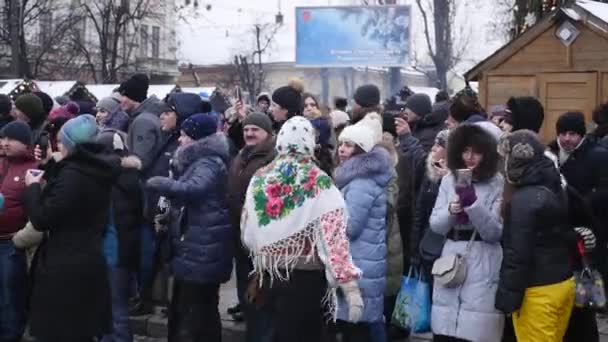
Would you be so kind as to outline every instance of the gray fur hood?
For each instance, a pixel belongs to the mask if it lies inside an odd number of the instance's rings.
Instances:
[[[199,140],[185,147],[180,147],[177,151],[172,163],[177,174],[181,174],[191,165],[198,160],[204,157],[219,157],[227,166],[230,161],[229,144],[224,134],[220,133],[217,133]]]
[[[390,155],[386,148],[377,144],[370,152],[356,155],[347,160],[338,166],[334,173],[334,178],[336,186],[341,189],[353,180],[357,178],[372,178],[380,187],[386,187],[394,176],[394,169],[392,160]]]

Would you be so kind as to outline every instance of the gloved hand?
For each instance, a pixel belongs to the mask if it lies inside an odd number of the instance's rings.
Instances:
[[[590,229],[586,227],[575,227],[574,229],[575,231],[578,235],[580,239],[582,239],[585,249],[586,252],[590,252],[595,248],[596,244],[596,238],[591,229]]]
[[[340,287],[343,293],[348,306],[349,317],[348,318],[349,322],[354,323],[358,322],[361,318],[364,310],[364,305],[360,290],[358,285],[356,281],[351,281],[344,284],[340,285]]]
[[[472,184],[471,186],[463,187],[456,187],[455,191],[459,197],[461,203],[463,207],[468,207],[475,203],[477,199],[475,191],[475,189]]]

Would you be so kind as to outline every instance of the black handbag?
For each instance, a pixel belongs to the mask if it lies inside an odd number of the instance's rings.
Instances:
[[[424,234],[419,245],[419,252],[422,260],[431,264],[440,257],[446,240],[446,236],[436,233],[430,229],[426,229]]]

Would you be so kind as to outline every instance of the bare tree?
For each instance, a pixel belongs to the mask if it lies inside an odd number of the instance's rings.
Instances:
[[[4,20],[8,25],[0,26],[0,44],[10,47],[9,52],[1,57],[11,57],[11,72],[17,77],[34,78],[43,73],[43,64],[53,70],[52,65],[59,60],[55,54],[59,51],[65,51],[62,43],[68,29],[75,19],[64,2],[57,0],[5,0],[1,14]],[[32,29],[38,27],[38,35],[31,35]]]
[[[454,43],[455,39],[453,31],[456,13],[456,0],[416,0],[416,4],[422,15],[424,31],[424,35],[429,55],[434,64],[437,79],[438,87],[443,90],[448,90],[447,73],[460,62],[468,44],[468,36],[464,36],[457,47]],[[434,26],[431,29],[429,22]]]
[[[97,83],[114,83],[118,81],[120,73],[135,65],[136,59],[132,56],[137,45],[137,38],[142,20],[156,20],[160,23],[164,14],[162,1],[154,0],[104,0],[88,1],[80,0],[76,10],[85,29],[72,29],[72,41],[74,48],[80,52],[83,60],[91,75]],[[93,39],[88,39],[84,32],[88,27],[93,29]]]
[[[257,95],[261,92],[264,87],[265,81],[265,76],[263,68],[263,55],[266,54],[274,39],[281,25],[272,23],[274,24],[257,24],[253,26],[253,32],[255,36],[255,47],[253,52],[249,55],[238,55],[234,57],[234,62],[239,78],[241,86],[248,91],[250,103],[254,103]]]

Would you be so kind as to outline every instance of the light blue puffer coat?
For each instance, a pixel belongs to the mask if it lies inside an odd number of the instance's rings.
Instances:
[[[393,169],[389,153],[382,146],[376,146],[370,152],[354,156],[340,165],[335,171],[335,183],[341,190],[345,198],[348,212],[348,225],[347,232],[350,242],[350,249],[354,263],[362,272],[362,276],[358,283],[361,290],[364,302],[364,311],[360,322],[377,322],[382,320],[383,314],[384,292],[386,284],[387,260],[386,231],[387,187],[394,176]],[[337,319],[348,321],[348,309],[343,297],[339,292]]]

